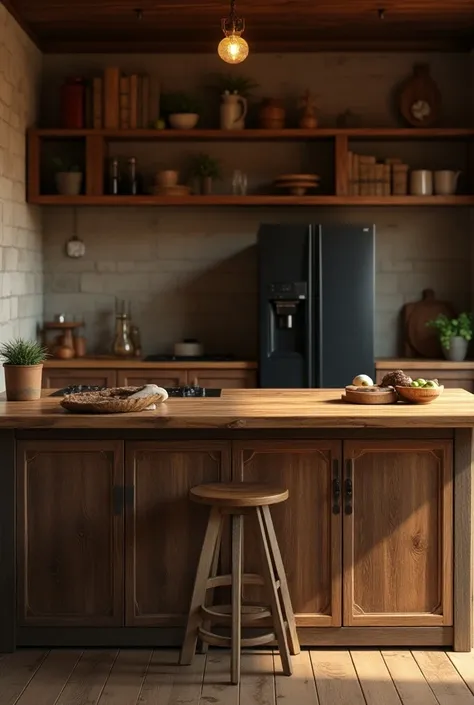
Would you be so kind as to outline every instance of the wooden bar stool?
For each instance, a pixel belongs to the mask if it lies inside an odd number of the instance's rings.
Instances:
[[[300,650],[295,621],[282,560],[270,512],[269,505],[285,501],[289,495],[288,490],[267,485],[251,483],[214,483],[193,487],[190,492],[190,500],[212,506],[198,565],[185,635],[180,657],[180,665],[190,665],[195,653],[198,638],[206,645],[231,647],[231,683],[238,684],[240,677],[240,648],[266,644],[276,639],[279,647],[284,675],[292,675],[291,654],[298,654]],[[254,574],[243,574],[243,525],[244,515],[256,515],[259,531],[259,540],[262,557],[262,576]],[[225,515],[231,515],[232,539],[232,571],[230,575],[217,575],[223,522]],[[266,588],[269,605],[242,605],[242,587],[247,584],[262,585]],[[230,586],[232,592],[231,605],[209,605],[207,591],[213,591],[215,587]],[[262,635],[241,639],[241,629],[246,626],[259,627],[259,620],[271,617],[273,630]],[[231,625],[231,637],[223,636],[211,631],[211,623]]]

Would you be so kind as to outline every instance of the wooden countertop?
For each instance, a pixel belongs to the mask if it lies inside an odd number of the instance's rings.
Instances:
[[[45,368],[82,369],[172,369],[185,367],[195,369],[257,369],[257,363],[253,361],[191,361],[171,361],[149,362],[139,359],[122,359],[110,356],[96,357],[75,358],[67,360],[62,360],[53,358],[46,360],[44,364]]]
[[[470,370],[474,369],[474,360],[466,360],[459,362],[454,362],[443,359],[403,358],[378,358],[375,363],[376,369],[383,370],[407,369],[411,370],[418,369],[455,370],[459,369]]]
[[[366,406],[343,403],[340,398],[342,390],[297,390],[245,389],[241,390],[223,390],[221,398],[185,399],[173,398],[158,406],[156,411],[127,414],[107,415],[74,415],[63,410],[59,403],[60,398],[44,396],[41,400],[33,402],[14,402],[0,401],[0,428],[89,429],[206,429],[345,428],[441,428],[474,427],[474,395],[462,389],[447,389],[441,397],[430,405],[410,405],[400,402],[394,405]],[[45,390],[45,395],[50,394],[52,390]]]

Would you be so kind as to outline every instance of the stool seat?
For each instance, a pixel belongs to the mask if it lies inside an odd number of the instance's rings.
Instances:
[[[193,501],[204,504],[220,507],[252,507],[265,506],[279,503],[288,499],[289,494],[288,490],[279,487],[266,484],[250,483],[210,483],[193,487],[190,491],[190,497]]]

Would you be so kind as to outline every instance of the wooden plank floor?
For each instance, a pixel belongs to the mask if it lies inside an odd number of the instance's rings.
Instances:
[[[269,650],[245,652],[242,657],[242,674],[240,687],[229,685],[229,652],[211,649],[207,655],[197,655],[191,666],[181,667],[177,666],[178,652],[163,650],[86,650],[20,650],[14,654],[0,656],[0,705],[183,705],[346,705],[474,705],[474,651],[468,654],[439,651],[305,650],[293,659],[294,675],[290,678],[281,675],[281,665],[278,652]]]

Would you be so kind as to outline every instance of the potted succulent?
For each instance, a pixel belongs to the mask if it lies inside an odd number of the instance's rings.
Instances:
[[[474,321],[473,314],[465,312],[460,314],[457,318],[451,318],[441,313],[436,319],[428,322],[427,325],[436,329],[438,333],[444,355],[449,360],[458,362],[464,360],[466,356],[469,342],[473,336],[473,325]]]
[[[2,344],[0,348],[0,356],[4,361],[3,365],[4,369],[7,400],[12,401],[29,401],[41,398],[41,390],[43,362],[48,356],[47,350],[35,341],[30,341],[19,338]]]
[[[53,164],[57,169],[55,176],[56,186],[59,194],[67,196],[74,196],[80,194],[81,190],[83,175],[78,164],[67,164],[62,158],[53,158]]]
[[[191,129],[195,127],[199,119],[200,106],[198,101],[193,95],[182,92],[174,92],[163,95],[161,100],[162,110],[166,116],[171,127],[175,129]]]
[[[205,153],[199,153],[194,156],[191,165],[191,175],[199,180],[200,184],[200,193],[203,195],[208,195],[212,193],[212,183],[214,179],[220,178],[220,168],[218,160]]]

